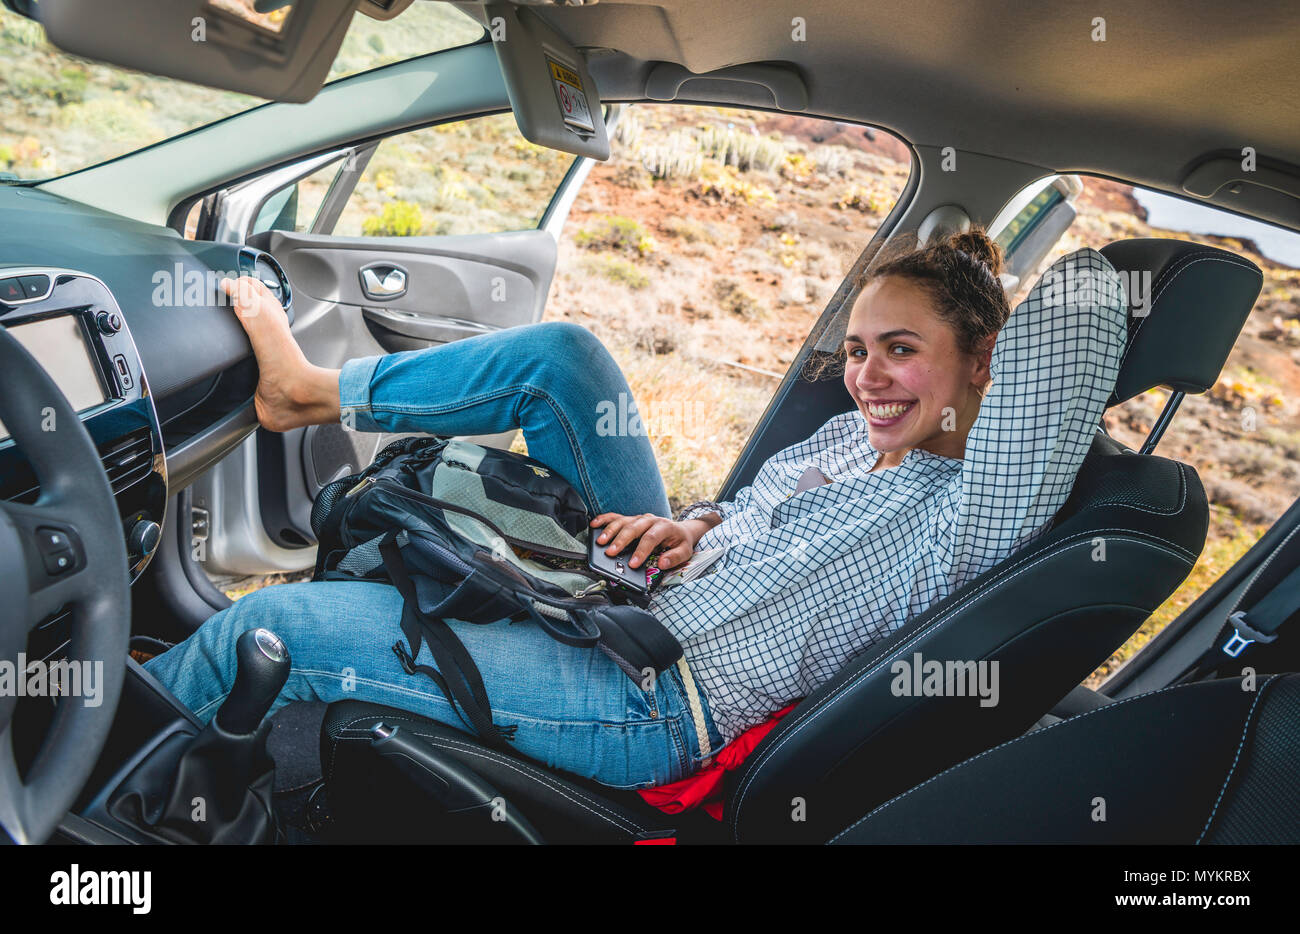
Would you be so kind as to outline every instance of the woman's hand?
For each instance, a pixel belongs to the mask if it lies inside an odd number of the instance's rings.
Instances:
[[[613,513],[602,513],[590,521],[593,528],[604,528],[595,541],[599,544],[609,543],[605,553],[611,557],[622,552],[638,537],[640,542],[629,562],[629,567],[640,567],[656,547],[664,547],[656,566],[661,570],[667,570],[685,562],[690,558],[699,539],[710,526],[699,520],[680,522],[651,514],[629,516]]]

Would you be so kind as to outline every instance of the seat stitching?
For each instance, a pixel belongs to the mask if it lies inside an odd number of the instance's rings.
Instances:
[[[983,596],[986,591],[1025,573],[1040,563],[1063,553],[1078,544],[1095,537],[1098,532],[1114,531],[1124,535],[1149,534],[1136,533],[1128,529],[1107,528],[1078,533],[1067,546],[1051,549],[1051,553],[1041,555],[1019,568],[1009,568],[1003,573],[980,585],[977,590],[914,633],[903,645],[897,646],[861,671],[835,693],[824,698],[802,717],[793,721],[790,731],[758,758],[752,767],[746,769],[746,776],[737,795],[733,828],[734,839],[739,840],[739,814],[749,787],[763,764],[774,755],[785,743],[816,718],[842,694],[879,669],[889,658],[910,647],[922,637],[951,620],[954,614],[966,608]],[[1179,546],[1159,536],[1150,535],[1182,553],[1174,555],[1194,566],[1195,558]],[[790,717],[798,715],[796,710]]]
[[[1113,710],[1131,702],[1155,695],[1188,687],[1188,685],[1173,685],[1157,689],[1114,702],[1056,722],[1011,739],[950,767],[912,788],[879,805],[850,826],[832,838],[830,842],[834,842],[883,809],[894,804],[948,774],[973,763],[1001,749],[1042,734],[1066,723],[1075,722],[1099,713]]]
[[[1121,371],[1131,349],[1136,343],[1142,326],[1154,315],[1154,307],[1160,295],[1172,282],[1175,278],[1196,262],[1213,261],[1223,262],[1249,270],[1255,268],[1234,257],[1230,259],[1216,255],[1205,255],[1200,252],[1192,252],[1182,257],[1162,273],[1161,279],[1157,283],[1158,287],[1152,299],[1148,314],[1139,319],[1138,325],[1124,351],[1119,366]]]
[[[1168,280],[1158,284],[1155,294],[1152,299],[1152,306],[1158,301],[1159,297],[1173,282],[1176,277],[1184,273],[1191,266],[1201,262],[1212,261],[1223,262],[1250,271],[1260,272],[1239,257],[1227,257],[1219,255],[1194,252],[1186,255],[1172,266],[1162,278]]]
[[[1182,512],[1187,502],[1188,485],[1186,481],[1185,465],[1180,462],[1174,461],[1180,473],[1181,500],[1176,509],[1168,510],[1162,510],[1138,500],[1117,498],[1094,503],[1089,503],[1087,508],[1092,509],[1108,505],[1120,505],[1157,515],[1173,516]]]
[[[1216,258],[1222,261],[1231,263],[1236,261],[1239,265],[1241,258],[1221,250],[1202,247],[1204,248],[1190,250],[1173,260],[1171,264],[1161,271],[1153,286],[1154,289],[1161,289],[1162,284],[1178,273],[1180,266],[1184,266],[1194,259],[1205,258]]]
[[[610,823],[624,822],[625,827],[646,833],[646,828],[605,808],[595,799],[586,797],[581,790],[567,788],[554,784],[554,778],[544,772],[500,754],[465,743],[460,746],[453,746],[454,741],[419,732],[416,728],[422,725],[409,717],[396,717],[390,716],[386,719],[406,722],[413,732],[433,742],[442,741],[445,747],[460,748],[465,752],[493,761],[493,756],[499,756],[498,764],[505,765],[533,778],[572,801],[571,795],[581,798],[586,802],[586,809]],[[339,728],[339,734],[352,730],[357,723],[376,719],[375,713],[355,718]],[[328,781],[332,781],[334,776],[334,764],[340,736],[336,735],[332,750]],[[606,810],[606,814],[599,813]]]
[[[597,812],[605,809],[595,800],[584,797],[579,790],[570,791],[552,783],[551,776],[520,763],[512,761],[507,757],[501,756],[497,761],[535,779],[565,797],[569,796],[566,792],[583,798],[589,810],[595,815],[611,823],[625,821],[626,826],[638,831],[646,831],[644,827],[610,812],[606,815]],[[443,738],[444,748],[459,748],[468,753],[493,761],[493,755],[487,750],[466,744],[461,747],[452,747],[452,742]],[[412,732],[432,742],[437,742],[438,738],[431,734],[419,732],[417,728],[420,724],[408,718],[388,717],[387,719],[399,721],[404,719]],[[340,735],[352,729],[356,723],[374,719],[374,714],[355,719],[341,728]],[[333,753],[331,759],[330,779],[333,779]],[[336,740],[333,752],[338,749],[338,737]]]
[[[1270,676],[1260,688],[1251,706],[1244,723],[1240,740],[1232,763],[1210,814],[1195,844],[1199,845],[1207,833],[1221,803],[1240,759],[1255,711],[1260,701],[1272,682],[1279,676],[1275,674]]]
[[[610,823],[641,832],[648,829],[602,806],[597,799],[588,797],[580,790],[566,788],[545,772],[531,767],[472,744],[412,730],[418,735],[443,748],[459,749],[466,754],[488,760],[517,771],[521,774],[531,777],[561,796],[590,811],[596,816]]]

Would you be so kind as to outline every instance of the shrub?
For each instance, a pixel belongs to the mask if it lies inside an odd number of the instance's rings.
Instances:
[[[582,265],[587,271],[600,275],[612,281],[626,286],[631,289],[643,289],[649,285],[649,276],[626,258],[613,255],[598,255],[587,259]]]
[[[665,219],[662,226],[667,233],[688,243],[702,242],[707,243],[716,243],[718,239],[710,225],[701,224],[688,218],[673,215]]]
[[[720,278],[713,283],[713,295],[723,310],[729,313],[745,319],[752,319],[758,317],[761,313],[761,307],[758,301],[749,293],[742,288],[734,279],[726,278]]]
[[[877,215],[885,212],[889,206],[887,202],[877,197],[874,193],[861,186],[853,186],[845,191],[843,195],[836,202],[835,207],[841,210],[855,210],[865,213]]]
[[[776,199],[774,193],[768,188],[754,184],[745,179],[739,178],[735,167],[728,165],[713,169],[710,163],[706,163],[701,175],[702,179],[693,191],[694,195],[702,199],[721,203],[750,204],[761,201],[774,203]]]
[[[644,325],[634,329],[633,334],[633,343],[636,348],[652,355],[662,355],[671,353],[677,350],[679,345],[679,337],[677,331],[662,323],[656,322]]]
[[[642,165],[655,179],[666,180],[674,178],[695,178],[700,172],[704,159],[704,153],[700,151],[698,142],[691,136],[682,132],[670,133],[663,143],[639,147],[638,152]]]
[[[785,161],[786,151],[783,141],[740,131],[733,127],[725,129],[711,126],[703,131],[699,139],[700,148],[710,156],[725,165],[733,166],[741,172],[751,170],[772,171]]]
[[[29,48],[39,48],[45,45],[44,28],[40,23],[23,18],[7,12],[0,12],[0,23],[4,39]]]
[[[608,216],[600,218],[593,226],[579,231],[574,238],[578,246],[591,249],[611,249],[643,255],[653,252],[656,247],[655,241],[638,221],[631,218],[619,216]]]
[[[853,156],[844,146],[822,146],[815,152],[816,169],[824,174],[836,176],[845,175],[853,168]]]
[[[408,201],[394,201],[385,204],[379,216],[370,216],[363,221],[362,228],[364,236],[394,236],[399,237],[420,235],[424,228],[423,214],[418,206]]]

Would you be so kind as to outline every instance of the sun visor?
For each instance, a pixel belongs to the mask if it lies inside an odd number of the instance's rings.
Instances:
[[[273,100],[297,103],[308,102],[319,92],[361,0],[92,0],[41,0],[34,10],[50,41],[64,51],[111,64]]]
[[[521,134],[534,144],[600,160],[608,159],[610,149],[597,88],[587,69],[585,58],[566,40],[531,10],[506,3],[490,3],[485,6],[487,27],[496,51],[512,108]]]

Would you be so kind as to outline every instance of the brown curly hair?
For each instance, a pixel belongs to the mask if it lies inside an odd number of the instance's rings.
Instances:
[[[935,313],[954,331],[959,349],[966,354],[975,354],[984,340],[1000,332],[1011,314],[1010,304],[998,276],[1003,267],[1002,249],[982,227],[974,226],[966,231],[947,234],[919,247],[914,233],[890,242],[853,284],[856,296],[872,281],[889,276],[907,279],[923,287],[931,297]],[[844,364],[845,352],[842,346],[833,354],[824,354],[808,376],[818,380],[829,371],[839,371]]]

